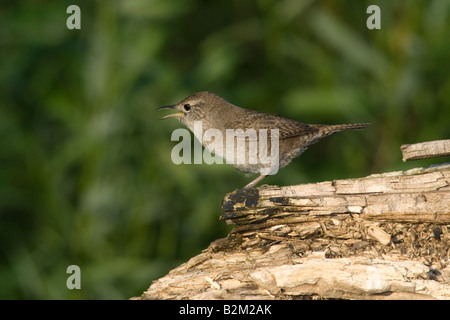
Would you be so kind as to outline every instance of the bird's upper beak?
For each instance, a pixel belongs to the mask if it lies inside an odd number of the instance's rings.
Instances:
[[[168,115],[161,118],[160,120],[170,118],[172,117],[179,118],[185,114],[181,112],[179,112],[177,113]],[[167,109],[175,109],[175,106],[177,105],[168,105],[170,106],[166,106],[158,108],[158,110]]]

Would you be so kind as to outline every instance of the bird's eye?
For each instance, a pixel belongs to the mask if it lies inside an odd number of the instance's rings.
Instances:
[[[189,104],[185,104],[183,107],[185,111],[190,111],[191,107],[191,105]]]

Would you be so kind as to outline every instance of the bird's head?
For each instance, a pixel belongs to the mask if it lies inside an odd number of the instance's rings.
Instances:
[[[160,119],[177,118],[182,123],[191,129],[195,121],[202,121],[204,120],[209,122],[219,115],[221,106],[228,104],[228,102],[213,93],[207,92],[199,92],[189,96],[176,104],[158,108],[158,110],[165,109],[169,109],[176,110],[176,113],[165,116]]]

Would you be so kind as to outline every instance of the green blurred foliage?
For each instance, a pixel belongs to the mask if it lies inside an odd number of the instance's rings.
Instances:
[[[241,106],[283,115],[309,123],[330,123],[372,122],[372,126],[365,130],[337,134],[320,142],[274,176],[266,178],[265,183],[283,185],[362,176],[374,173],[429,165],[442,160],[436,159],[403,164],[399,148],[401,144],[450,138],[450,100],[450,2],[446,0],[398,1],[307,1],[289,0],[229,1],[136,0],[60,1],[5,1],[0,4],[0,218],[0,299],[124,299],[141,294],[156,279],[199,252],[215,239],[225,236],[231,228],[218,219],[224,194],[248,183],[252,178],[239,173],[229,165],[174,165],[169,157],[176,142],[170,141],[171,132],[181,125],[175,120],[157,121],[163,115],[155,108],[174,103],[195,91],[210,90]],[[368,30],[366,7],[375,3],[381,7],[381,30]],[[81,30],[66,29],[67,8],[72,3],[81,7]],[[82,290],[68,290],[66,268],[73,264],[80,266]]]

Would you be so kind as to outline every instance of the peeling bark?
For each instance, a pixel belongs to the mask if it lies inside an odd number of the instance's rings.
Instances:
[[[221,219],[236,225],[227,238],[216,240],[200,254],[170,272],[164,277],[155,281],[138,299],[365,299],[450,299],[450,165],[442,165],[424,169],[419,168],[403,172],[395,172],[373,175],[364,178],[332,181],[284,187],[269,187],[246,190],[237,190],[225,196]]]
[[[450,156],[450,140],[437,140],[439,141],[434,141],[418,143],[414,144],[406,144],[401,146],[401,149],[403,157],[403,161],[422,159],[428,158],[432,158],[444,156]]]

